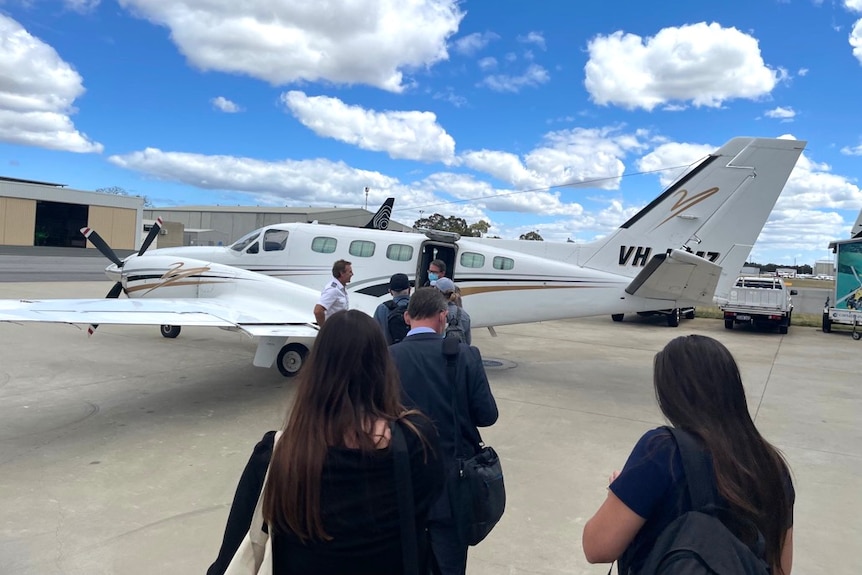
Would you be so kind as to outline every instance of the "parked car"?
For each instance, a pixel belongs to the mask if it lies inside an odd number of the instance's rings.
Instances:
[[[647,317],[659,315],[666,317],[666,322],[669,327],[678,327],[681,318],[692,319],[695,317],[695,307],[683,307],[670,309],[656,310],[637,312],[638,316]],[[624,318],[624,314],[611,314],[612,321],[621,322]]]

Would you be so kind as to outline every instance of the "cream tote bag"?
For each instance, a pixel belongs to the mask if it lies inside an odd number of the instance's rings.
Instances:
[[[264,522],[262,512],[262,504],[264,491],[268,480],[269,470],[268,466],[264,481],[252,519],[249,530],[233,557],[224,575],[272,575],[273,571],[272,562],[272,543],[269,534],[262,529]],[[273,452],[283,432],[279,430],[274,437]]]

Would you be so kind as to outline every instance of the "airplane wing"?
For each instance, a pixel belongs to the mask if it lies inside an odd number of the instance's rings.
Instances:
[[[721,275],[722,267],[703,258],[683,250],[672,250],[668,253],[655,255],[624,291],[631,295],[648,298],[692,302],[712,305],[714,292]]]
[[[233,297],[228,299],[172,299],[150,298],[122,299],[57,299],[35,300],[0,300],[0,322],[24,323],[35,322],[81,324],[169,325],[180,326],[236,327],[254,337],[276,336],[281,337],[316,337],[318,330],[309,310],[301,310],[288,306],[277,305],[271,301],[264,303],[246,298]]]

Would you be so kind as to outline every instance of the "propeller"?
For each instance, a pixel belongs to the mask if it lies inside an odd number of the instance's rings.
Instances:
[[[83,227],[80,231],[102,254],[112,262],[119,267],[122,267],[123,263],[122,261],[110,247],[101,237],[96,231],[88,227]]]
[[[80,229],[81,232],[99,251],[119,268],[123,267],[124,261],[120,259],[108,244],[101,237],[96,231],[88,227]],[[162,226],[162,218],[157,218],[144,241],[137,255],[139,256],[143,255],[152,243],[158,234]],[[124,289],[121,281],[117,281],[111,288],[106,296],[107,299],[117,299]],[[91,324],[88,328],[88,335],[92,337],[99,324]]]
[[[139,251],[137,256],[142,256],[149,247],[159,233],[163,223],[161,218],[159,217],[152,226]]]

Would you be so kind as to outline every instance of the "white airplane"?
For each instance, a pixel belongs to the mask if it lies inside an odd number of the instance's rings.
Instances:
[[[262,367],[276,366],[286,377],[296,374],[317,332],[312,311],[337,259],[351,260],[355,276],[348,286],[351,306],[372,314],[377,305],[388,298],[388,279],[396,272],[406,273],[416,285],[424,285],[430,260],[441,259],[460,288],[474,328],[529,322],[673,308],[724,301],[806,143],[783,139],[735,138],[697,165],[623,225],[603,239],[587,244],[473,238],[445,232],[408,233],[304,223],[275,224],[253,231],[230,246],[166,248],[146,252],[147,240],[139,252],[122,260],[93,232],[87,237],[114,262],[105,271],[116,283],[105,300],[0,300],[0,322],[161,325],[164,337],[176,337],[181,326],[213,326],[240,331],[259,339],[253,364]]]

